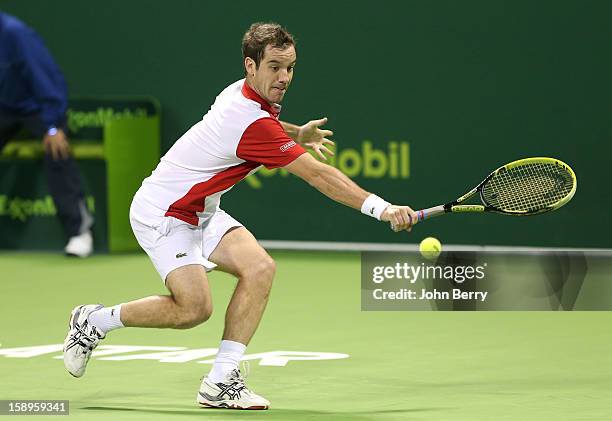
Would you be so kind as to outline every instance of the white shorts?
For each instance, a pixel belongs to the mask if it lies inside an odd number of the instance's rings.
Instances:
[[[168,274],[173,270],[186,265],[199,264],[205,267],[206,271],[212,271],[217,265],[207,260],[218,245],[224,235],[233,227],[242,227],[241,223],[219,208],[207,222],[200,226],[195,226],[172,217],[161,217],[156,224],[150,225],[130,212],[130,222],[137,241],[148,255],[164,283]]]

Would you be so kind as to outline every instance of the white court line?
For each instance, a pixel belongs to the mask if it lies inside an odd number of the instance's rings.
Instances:
[[[326,242],[304,241],[260,240],[259,242],[264,248],[274,250],[301,250],[324,251],[387,251],[396,252],[411,251],[413,252],[418,251],[418,244],[367,243],[349,242]],[[488,246],[443,244],[443,251],[469,251],[520,254],[531,254],[555,252],[584,252],[604,256],[612,256],[612,249],[598,248],[558,248],[536,247],[512,246]]]

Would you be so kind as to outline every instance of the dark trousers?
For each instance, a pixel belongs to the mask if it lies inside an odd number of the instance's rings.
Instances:
[[[49,191],[54,201],[60,221],[68,238],[87,231],[94,222],[85,205],[83,189],[80,175],[73,158],[53,160],[51,153],[45,153],[44,164],[47,182]],[[10,140],[20,131],[24,129],[40,139],[45,135],[46,128],[38,115],[21,116],[0,110],[0,152],[5,145]]]

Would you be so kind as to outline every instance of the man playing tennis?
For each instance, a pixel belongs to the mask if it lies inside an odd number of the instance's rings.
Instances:
[[[410,229],[417,216],[409,206],[395,206],[362,189],[334,167],[321,163],[305,152],[304,146],[312,149],[324,160],[332,131],[321,129],[327,119],[314,120],[300,127],[279,121],[280,103],[292,80],[296,57],[294,38],[280,24],[256,23],[244,35],[242,45],[246,78],[232,84],[222,91],[206,115],[180,138],[162,159],[151,176],[144,180],[132,203],[130,218],[136,239],[149,256],[171,295],[153,296],[110,307],[99,305],[80,305],[73,310],[64,347],[64,361],[67,369],[75,378],[83,375],[92,351],[110,330],[125,327],[145,327],[187,329],[201,324],[210,317],[212,310],[211,296],[206,272],[215,268],[237,276],[238,282],[225,315],[225,327],[217,356],[210,372],[202,381],[197,398],[202,406],[241,409],[267,409],[270,402],[247,388],[238,365],[259,323],[267,303],[275,272],[275,263],[250,232],[239,222],[219,208],[220,197],[242,179],[262,166],[269,168],[284,167],[332,199],[380,220],[390,222],[396,231]]]

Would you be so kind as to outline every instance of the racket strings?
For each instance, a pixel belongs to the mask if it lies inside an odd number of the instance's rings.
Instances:
[[[555,163],[531,162],[497,172],[482,188],[482,198],[486,204],[500,210],[512,212],[537,212],[555,204],[567,196],[573,189],[573,178],[567,170]]]

